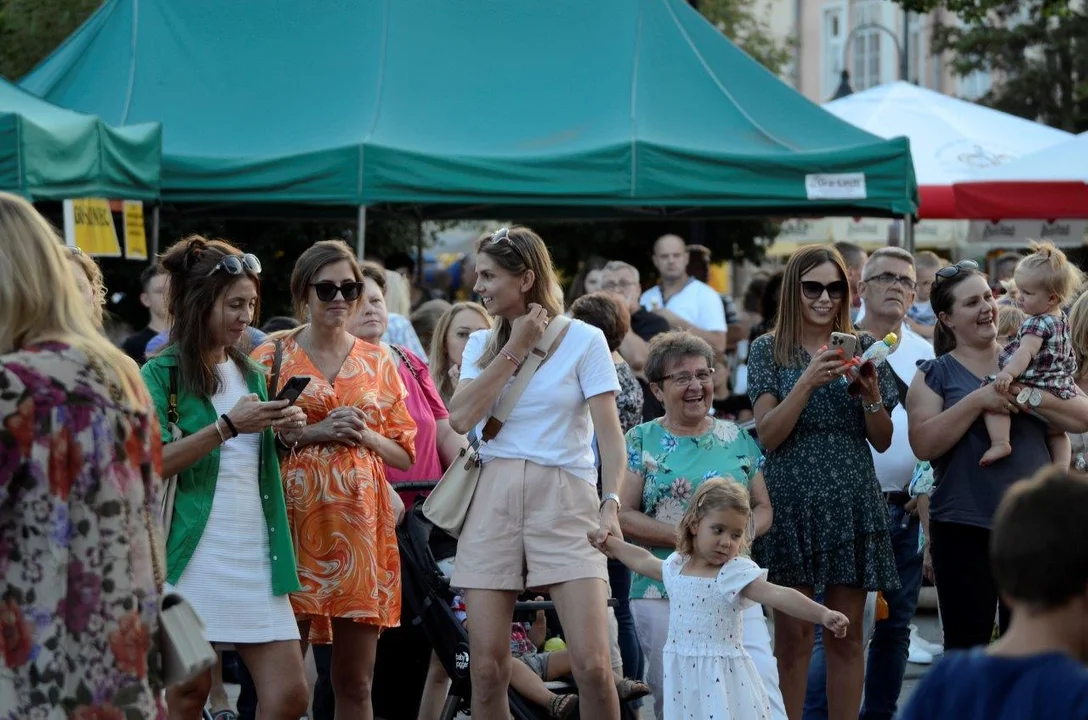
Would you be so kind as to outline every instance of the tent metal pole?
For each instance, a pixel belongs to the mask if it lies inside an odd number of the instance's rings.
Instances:
[[[152,209],[152,221],[150,251],[148,259],[152,264],[156,262],[159,255],[160,239],[160,216],[161,204],[155,204]]]
[[[366,240],[366,227],[367,207],[361,204],[358,209],[356,239],[356,251],[358,260],[361,261],[365,258]]]
[[[914,218],[912,214],[906,214],[903,218],[903,247],[912,255],[915,251],[915,243]]]

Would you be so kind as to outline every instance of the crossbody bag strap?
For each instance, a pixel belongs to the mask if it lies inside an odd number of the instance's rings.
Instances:
[[[511,386],[501,398],[495,411],[485,424],[481,439],[486,442],[494,438],[501,429],[537,370],[552,350],[555,343],[570,323],[569,318],[559,315],[550,320],[545,331],[519,369]]]
[[[271,385],[269,395],[270,400],[275,398],[279,390],[279,379],[281,368],[283,353],[283,340],[276,340],[274,346],[274,356],[272,368]]]
[[[168,423],[177,424],[180,419],[177,410],[178,380],[178,373],[179,371],[177,366],[168,366],[169,383],[168,392],[168,402],[167,417]]]

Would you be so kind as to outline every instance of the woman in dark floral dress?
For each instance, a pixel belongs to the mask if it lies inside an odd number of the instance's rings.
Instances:
[[[157,504],[161,486],[159,432],[135,364],[98,333],[79,292],[62,246],[48,224],[26,201],[0,192],[0,338],[0,718],[7,720],[65,717],[75,720],[143,720],[164,718],[156,610],[158,598],[151,553],[159,534]]]
[[[899,401],[894,379],[886,363],[875,375],[863,379],[860,396],[850,396],[842,379],[843,357],[831,345],[831,332],[851,333],[849,286],[843,260],[835,249],[807,245],[792,256],[784,272],[779,312],[773,332],[754,341],[748,359],[748,383],[760,442],[766,450],[765,479],[775,515],[771,530],[754,544],[753,558],[769,571],[769,581],[795,588],[809,596],[824,592],[826,605],[847,615],[851,624],[845,639],[825,638],[829,714],[833,720],[857,719],[863,688],[862,616],[867,591],[898,588],[899,581],[887,528],[888,514],[874,470],[869,444],[882,453],[891,443],[892,425],[889,412]],[[775,612],[775,641],[781,687],[789,717],[800,718],[814,639],[814,625]],[[875,341],[866,334],[857,342],[862,352]]]

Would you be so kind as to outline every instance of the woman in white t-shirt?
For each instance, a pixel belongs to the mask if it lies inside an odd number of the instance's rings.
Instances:
[[[472,649],[472,716],[479,720],[508,719],[507,692],[511,668],[510,631],[514,602],[525,587],[549,591],[565,631],[579,693],[581,716],[611,720],[619,717],[619,706],[609,658],[606,561],[588,542],[587,532],[602,540],[610,533],[619,537],[617,492],[626,454],[614,397],[620,384],[602,331],[573,319],[529,383],[498,435],[480,448],[483,470],[459,540],[452,585],[464,589]],[[458,386],[450,404],[450,424],[458,434],[486,423],[518,368],[542,335],[549,320],[563,312],[549,253],[541,238],[525,227],[499,230],[477,242],[477,279],[474,290],[496,322],[494,328],[473,333],[464,351]],[[597,475],[591,441],[595,431],[601,458],[603,499],[599,504],[596,489]]]

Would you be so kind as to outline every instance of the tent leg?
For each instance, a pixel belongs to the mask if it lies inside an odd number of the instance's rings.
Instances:
[[[914,215],[906,214],[903,219],[903,245],[907,252],[913,254],[915,250]]]
[[[160,239],[160,214],[161,204],[155,204],[152,209],[152,218],[151,239],[149,257],[150,263],[156,263],[159,255]]]
[[[364,260],[366,245],[366,227],[367,207],[361,204],[358,209],[356,239],[356,253],[359,261]]]

